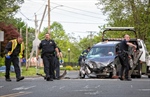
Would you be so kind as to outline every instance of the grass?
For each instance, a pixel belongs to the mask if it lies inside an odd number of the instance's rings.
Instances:
[[[26,69],[27,68],[23,66],[22,68],[21,66],[22,70],[21,75],[27,77],[33,77],[37,76],[36,73],[36,72],[41,73],[39,74],[44,74],[44,72],[43,67],[42,67],[38,69],[37,70],[39,71],[36,71],[36,68],[34,67],[29,67],[27,71]],[[61,71],[66,70],[79,70],[80,67],[73,67],[67,66],[65,67],[60,67],[60,70],[63,70]],[[15,77],[15,73],[14,72],[10,72],[10,77]],[[0,71],[0,78],[3,78],[5,75],[5,73],[1,73]],[[70,69],[71,68],[73,69]]]

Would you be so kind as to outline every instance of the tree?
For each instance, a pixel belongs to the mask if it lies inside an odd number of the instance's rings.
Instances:
[[[100,6],[104,6],[100,9],[104,12],[103,13],[108,15],[108,19],[107,19],[109,23],[107,24],[110,26],[114,26],[127,27],[135,27],[136,30],[138,35],[138,38],[142,39],[146,42],[150,39],[149,35],[150,29],[150,25],[149,27],[150,21],[150,0],[149,1],[148,3],[148,0],[98,0],[99,2],[95,5]]]
[[[1,55],[0,56],[4,56],[4,50],[7,43],[12,39],[14,39],[18,37],[19,35],[19,34],[16,28],[13,28],[15,27],[11,25],[7,25],[4,23],[0,23],[0,30],[4,31],[4,41],[2,42],[1,49]]]
[[[5,22],[6,24],[10,23],[10,19],[13,18],[13,17],[20,7],[20,4],[24,3],[24,0],[1,0],[0,5],[0,22]]]
[[[68,48],[72,49],[72,47],[73,47],[71,42],[70,41],[69,37],[68,36],[65,32],[65,30],[64,30],[62,25],[61,24],[57,22],[53,22],[50,28],[51,28],[51,34],[50,32],[51,36],[51,37],[56,43],[61,50],[64,56],[65,61],[67,62],[68,60],[67,56],[68,58],[67,54],[68,56]],[[39,34],[39,39],[44,39],[45,35],[48,31],[48,30],[47,26],[46,28],[44,28],[43,32]]]

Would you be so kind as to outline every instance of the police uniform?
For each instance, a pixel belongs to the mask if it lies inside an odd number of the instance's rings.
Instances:
[[[57,52],[55,52],[55,60],[54,65],[55,65],[56,77],[54,73],[54,78],[57,79],[59,79],[60,73],[60,66],[59,57],[57,56]],[[60,48],[58,46],[58,51],[61,52]]]
[[[17,80],[15,81],[19,81],[25,78],[23,77],[21,77],[20,69],[19,64],[19,58],[23,58],[24,54],[24,44],[22,43],[23,44],[19,44],[17,41],[17,39],[13,39],[15,40],[12,40],[6,45],[5,50],[6,57],[5,58],[6,72],[5,76],[6,80],[7,81],[11,81],[10,77],[10,73],[8,72],[10,72],[10,68],[11,62],[12,62],[15,69],[16,76]]]
[[[39,46],[39,50],[42,49],[42,53],[41,56],[43,60],[44,66],[44,71],[46,75],[46,80],[48,81],[52,81],[53,80],[54,70],[54,57],[55,59],[54,54],[56,46],[57,47],[54,41],[50,39],[51,40],[45,40],[47,39],[43,40],[42,40]]]
[[[121,42],[120,47],[121,54],[120,52],[119,57],[121,65],[120,76],[120,80],[123,80],[122,76],[123,78],[124,69],[125,71],[125,79],[127,80],[130,78],[128,77],[130,65],[129,64],[128,54],[127,51],[128,53],[128,48],[127,41],[125,39]]]

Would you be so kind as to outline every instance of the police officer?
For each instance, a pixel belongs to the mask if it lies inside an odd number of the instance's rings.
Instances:
[[[81,62],[84,61],[86,56],[90,50],[90,47],[87,48],[87,49],[83,51],[79,57],[78,62],[79,62],[79,66],[81,66]]]
[[[59,80],[60,78],[59,79],[60,73],[60,66],[59,57],[57,56],[57,52],[54,54],[56,54],[55,58],[55,62],[54,62],[56,74],[55,76],[54,74],[54,78]],[[61,51],[59,47],[58,46],[59,55],[61,59],[60,61],[62,61],[62,57],[63,59],[62,55],[63,56]]]
[[[12,62],[15,69],[16,76],[16,80],[17,82],[24,79],[23,75],[22,77],[20,72],[19,61],[20,61],[19,58],[22,59],[24,56],[24,45],[22,36],[20,36],[16,39],[12,40],[9,41],[5,48],[5,51],[4,51],[6,55],[5,60],[6,69],[5,78],[6,81],[11,81],[10,76],[10,68],[11,62]]]
[[[56,50],[58,58],[59,56],[59,52],[57,47],[54,41],[55,40],[50,39],[50,34],[48,33],[45,34],[45,39],[41,41],[40,45],[39,43],[38,52],[36,57],[38,60],[38,56],[40,52],[41,49],[42,51],[41,58],[43,59],[44,67],[44,71],[46,75],[46,80],[49,81],[53,81],[54,69],[54,57],[55,59],[54,53]]]
[[[129,59],[130,57],[128,53],[127,54],[128,50],[128,46],[130,46],[136,48],[136,45],[133,44],[129,42],[130,38],[130,36],[126,34],[125,36],[124,34],[124,39],[121,43],[120,45],[120,49],[121,53],[119,55],[120,62],[121,64],[120,79],[121,80],[125,80],[130,81],[132,80],[128,77],[130,66],[128,57]],[[123,75],[125,69],[125,77],[124,78],[126,79],[123,79]]]

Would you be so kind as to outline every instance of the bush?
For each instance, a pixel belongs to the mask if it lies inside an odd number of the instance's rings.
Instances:
[[[4,63],[5,59],[0,57],[0,66],[2,66],[6,63]]]
[[[73,70],[73,67],[71,66],[66,66],[65,69],[68,70]]]

